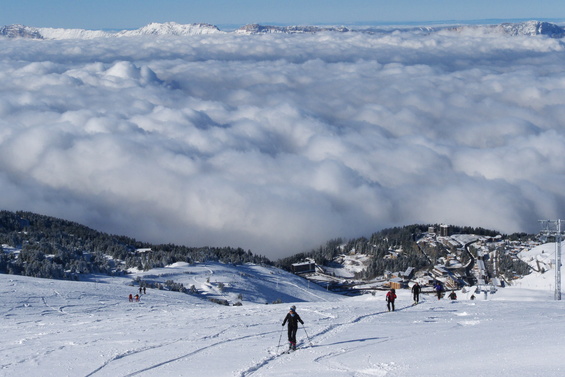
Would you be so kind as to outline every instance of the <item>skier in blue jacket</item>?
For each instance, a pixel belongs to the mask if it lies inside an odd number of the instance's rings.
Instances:
[[[436,291],[437,297],[439,301],[443,296],[444,289],[441,283],[438,280],[434,286],[434,288]]]

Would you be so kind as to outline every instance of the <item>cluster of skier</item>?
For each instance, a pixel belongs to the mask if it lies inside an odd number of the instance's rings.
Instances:
[[[387,307],[388,311],[393,311],[396,309],[394,304],[397,297],[395,289],[391,289],[387,293],[385,299],[387,303]],[[414,304],[415,305],[419,303],[422,290],[421,286],[416,282],[411,288]],[[443,285],[439,282],[435,282],[434,289],[437,295],[438,300],[444,297],[444,293],[445,291]],[[453,289],[447,297],[452,300],[457,300],[457,295]],[[472,301],[475,298],[474,295],[470,297]]]
[[[288,328],[287,328],[289,347],[289,351],[293,351],[296,350],[297,343],[296,336],[298,329],[298,323],[304,325],[304,322],[296,311],[296,306],[292,305],[289,310],[282,323],[283,328],[287,324]],[[386,293],[385,299],[387,303],[387,307],[388,311],[395,311],[395,300],[397,299],[396,290],[393,288]],[[416,282],[411,289],[414,305],[418,304],[420,301],[420,295],[422,292],[421,286]],[[444,295],[444,290],[443,286],[439,281],[433,286],[439,301]],[[447,296],[452,300],[457,300],[457,296],[454,290]],[[474,295],[470,297],[472,301],[475,298]]]
[[[146,287],[139,287],[139,293],[134,296],[133,294],[129,294],[129,302],[139,302],[142,294],[146,294]]]
[[[434,289],[436,292],[438,300],[440,300],[443,296],[444,298],[445,290],[442,284],[439,281],[434,284]],[[447,296],[452,300],[456,300],[457,298],[457,296],[454,290],[452,290],[450,294]],[[474,295],[473,297],[470,299],[474,299]]]

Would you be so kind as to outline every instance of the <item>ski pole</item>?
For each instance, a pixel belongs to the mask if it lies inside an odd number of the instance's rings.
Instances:
[[[284,330],[284,326],[282,329],[281,327],[281,330],[278,343],[277,348],[277,353],[278,353],[280,345],[281,339],[282,339],[282,335]]]
[[[310,345],[310,347],[313,347],[311,340],[308,334],[304,325],[305,324],[302,324],[303,330],[304,330]]]

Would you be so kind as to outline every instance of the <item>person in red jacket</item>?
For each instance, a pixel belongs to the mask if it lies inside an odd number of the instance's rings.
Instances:
[[[395,312],[395,303],[394,305],[395,300],[397,297],[395,293],[395,289],[392,289],[387,293],[386,298],[388,311],[391,311],[391,307],[393,312],[394,310]]]
[[[303,320],[300,317],[296,312],[296,308],[294,305],[292,305],[282,324],[283,327],[288,321],[288,332],[289,350],[296,350],[296,335],[298,328],[298,322],[304,324]]]

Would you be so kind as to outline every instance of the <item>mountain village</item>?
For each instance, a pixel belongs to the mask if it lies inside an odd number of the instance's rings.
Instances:
[[[358,253],[354,250],[343,250],[343,254],[336,258],[332,266],[319,266],[311,259],[291,265],[293,272],[332,291],[351,295],[393,288],[398,289],[410,288],[416,281],[427,293],[432,293],[435,282],[440,282],[446,290],[459,290],[475,286],[478,293],[495,293],[500,286],[512,285],[513,280],[521,278],[522,274],[516,271],[511,275],[500,270],[500,258],[506,256],[517,262],[520,260],[518,254],[541,244],[539,240],[532,239],[524,240],[509,240],[500,235],[493,237],[468,234],[450,234],[449,225],[441,225],[438,229],[431,227],[416,241],[420,250],[434,267],[430,269],[417,270],[412,266],[403,271],[388,271],[381,277],[368,281],[356,278],[366,267],[371,258],[367,255]],[[403,246],[389,249],[386,259],[402,258],[404,254]],[[551,262],[541,262],[537,259],[531,267],[536,271],[551,269]],[[446,254],[434,260],[425,253],[430,249],[442,248]]]

